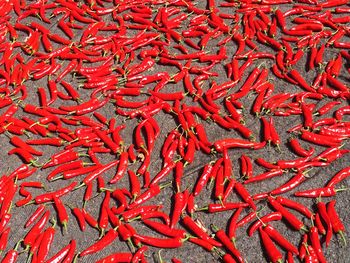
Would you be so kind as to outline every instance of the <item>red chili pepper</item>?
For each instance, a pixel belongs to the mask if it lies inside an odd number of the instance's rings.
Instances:
[[[273,242],[269,236],[263,229],[261,226],[259,229],[259,233],[264,246],[266,252],[267,252],[270,261],[274,263],[277,262],[282,262],[282,255]]]
[[[248,184],[253,182],[257,182],[268,179],[273,177],[282,175],[284,171],[285,170],[279,169],[274,169],[276,170],[272,170],[253,177],[244,181],[244,184]]]
[[[331,240],[333,232],[332,227],[331,220],[328,215],[327,212],[326,205],[325,203],[318,200],[317,205],[317,209],[320,216],[327,225],[326,237],[325,241],[327,248]]]
[[[346,246],[346,239],[344,235],[344,233],[346,230],[335,208],[336,201],[334,199],[327,204],[327,214],[330,220],[332,227],[333,231],[337,234],[340,234]]]
[[[279,212],[272,212],[274,213],[270,213],[260,218],[254,223],[251,225],[248,231],[248,235],[251,236],[253,235],[255,231],[259,229],[261,226],[265,226],[266,224],[267,223],[273,221],[280,221],[282,218],[282,214]]]
[[[314,226],[313,225],[310,229],[310,239],[312,247],[316,249],[315,250],[317,257],[320,262],[327,262],[323,254],[322,249],[319,238],[318,233],[318,229]]]
[[[299,185],[304,181],[306,180],[306,176],[301,172],[298,172],[295,176],[290,179],[289,181],[275,189],[270,192],[271,195],[276,195],[284,193],[289,191],[293,189]]]
[[[310,148],[309,150],[305,150],[304,147],[303,149],[299,142],[296,138],[294,138],[289,140],[290,146],[291,146],[293,151],[298,155],[302,157],[308,157],[314,154],[314,148]]]
[[[238,261],[239,262],[244,262],[244,260],[239,251],[231,241],[229,237],[226,234],[224,230],[220,229],[214,225],[211,225],[211,226],[215,232],[215,237],[217,237],[224,246]]]
[[[82,257],[91,254],[95,253],[101,250],[105,247],[112,243],[117,237],[119,232],[114,229],[110,229],[102,238],[90,246],[79,253],[79,257]]]
[[[37,260],[42,261],[46,258],[49,252],[54,239],[55,231],[55,221],[52,227],[47,228],[43,234],[37,254]]]
[[[256,205],[255,205],[253,200],[249,193],[241,183],[237,182],[235,184],[235,188],[240,197],[247,203],[248,203],[250,207],[254,210],[256,210]]]
[[[191,236],[188,240],[193,243],[197,245],[198,245],[204,249],[209,252],[212,252],[216,250],[216,247],[211,244],[208,242],[199,238],[192,237]]]
[[[288,199],[284,197],[279,196],[275,199],[282,205],[291,208],[301,213],[307,217],[311,219],[312,219],[314,215],[313,214],[307,207],[302,204],[292,200]]]
[[[98,263],[102,263],[113,262],[122,261],[127,262],[131,262],[132,258],[133,258],[133,254],[128,252],[118,252],[105,257],[95,262]]]
[[[10,227],[9,227],[5,229],[4,229],[1,234],[0,237],[0,252],[4,251],[6,247],[8,242],[8,238],[10,233]]]
[[[15,245],[14,249],[9,250],[6,254],[2,260],[3,263],[12,263],[16,262],[19,254],[18,249],[19,245],[20,245],[22,240],[21,240]]]
[[[315,218],[315,222],[314,222],[316,227],[317,227],[319,234],[324,235],[326,234],[326,230],[321,220],[320,214],[317,212],[316,211]]]
[[[183,242],[183,239],[180,237],[171,238],[167,239],[158,238],[154,237],[140,235],[138,234],[134,234],[135,238],[137,238],[143,243],[147,245],[148,245],[161,248],[176,248],[181,246]]]
[[[242,207],[246,207],[250,206],[246,203],[240,202],[242,203],[238,202],[239,203],[234,203],[216,204],[209,204],[208,207],[203,208],[203,210],[208,210],[209,213],[214,213],[231,210],[236,209]]]
[[[47,262],[56,263],[61,262],[67,255],[71,249],[75,241],[73,239],[69,244],[64,247],[53,256],[49,259],[48,258]]]
[[[305,227],[303,223],[293,214],[290,212],[285,208],[276,200],[272,197],[269,196],[268,199],[270,205],[273,206],[274,210],[275,210],[281,213],[283,217],[294,229],[298,231],[304,229],[305,229]]]
[[[184,238],[186,235],[186,231],[180,229],[170,228],[168,225],[145,219],[141,221],[146,225],[163,235],[165,235],[169,237],[180,237]]]
[[[217,247],[223,246],[218,242],[209,236],[192,218],[188,216],[184,216],[186,217],[183,217],[181,222],[183,223],[186,228],[202,239]]]
[[[55,207],[57,211],[58,218],[60,223],[65,229],[67,232],[67,227],[68,219],[69,219],[67,211],[63,203],[59,197],[53,196],[53,199]]]
[[[41,232],[44,227],[49,219],[50,214],[51,213],[47,210],[37,223],[36,223],[26,235],[23,240],[23,244],[28,248],[32,246],[34,243],[36,239]]]
[[[282,235],[274,228],[270,225],[268,224],[262,228],[264,230],[266,234],[268,234],[271,239],[278,243],[278,245],[282,247],[288,251],[291,252],[296,255],[299,255],[299,252],[297,248],[292,244]]]
[[[344,189],[336,189],[333,187],[323,187],[325,188],[308,189],[310,190],[301,191],[294,193],[294,196],[301,197],[315,198],[320,197],[328,197],[335,196],[338,191],[342,191]]]
[[[28,219],[25,224],[25,228],[29,227],[32,223],[33,224],[36,219],[39,218],[39,217],[46,208],[44,205],[40,205],[35,211]]]

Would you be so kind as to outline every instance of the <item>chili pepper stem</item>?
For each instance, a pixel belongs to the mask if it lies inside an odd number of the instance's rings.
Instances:
[[[132,253],[135,253],[136,249],[130,237],[127,239],[127,244],[130,249]]]
[[[344,243],[344,247],[348,246],[347,245],[346,237],[344,232],[343,231],[339,231],[338,234],[340,235],[341,239]]]
[[[99,234],[98,240],[100,240],[105,234],[105,228],[101,228],[99,229],[100,231],[100,236]]]

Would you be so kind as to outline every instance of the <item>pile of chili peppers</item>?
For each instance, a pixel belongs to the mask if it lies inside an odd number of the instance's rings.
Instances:
[[[263,256],[251,262],[327,262],[326,249],[332,241],[341,246],[346,245],[346,232],[336,200],[349,195],[346,190],[350,174],[348,141],[350,137],[350,88],[350,8],[348,0],[242,0],[238,1],[144,0],[54,0],[7,0],[0,3],[0,113],[1,144],[11,148],[2,162],[0,185],[0,249],[3,262],[153,262],[152,253],[159,252],[155,257],[161,262],[160,251],[172,262],[197,262],[205,257],[191,258],[169,257],[169,249],[187,248],[207,251],[211,262],[244,262],[250,256],[242,252],[241,243],[259,239]],[[84,230],[90,237],[95,234],[95,239],[84,238]],[[343,169],[333,170],[335,164]]]

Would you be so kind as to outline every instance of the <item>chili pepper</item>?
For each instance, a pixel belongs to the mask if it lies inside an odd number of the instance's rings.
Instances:
[[[142,222],[146,225],[155,230],[161,234],[165,235],[169,237],[185,237],[186,233],[184,230],[177,229],[173,228],[171,228],[165,224],[160,223],[153,221],[145,219]]]
[[[66,230],[67,232],[68,214],[66,208],[65,208],[63,203],[59,197],[53,196],[53,199],[55,207],[57,211],[58,218],[60,223]]]
[[[128,252],[118,252],[105,257],[95,262],[98,263],[115,262],[119,261],[130,262],[131,262],[132,258],[133,258],[133,254]]]
[[[244,262],[244,260],[239,251],[231,241],[224,231],[223,230],[216,227],[215,225],[211,225],[215,232],[215,235],[226,248],[238,261],[239,262]]]
[[[4,250],[6,247],[8,242],[8,238],[10,233],[10,227],[9,227],[5,229],[4,229],[1,234],[0,237],[0,252],[4,251]]]
[[[317,259],[317,255],[314,249],[311,245],[308,245],[307,247],[307,251],[308,253],[305,258],[305,262],[310,263],[319,262],[318,257]]]
[[[207,251],[210,252],[216,251],[217,248],[208,242],[199,238],[191,237],[188,239],[188,241],[200,246]]]
[[[311,189],[294,193],[294,196],[301,197],[315,198],[320,197],[330,197],[335,195],[338,191],[342,191],[344,189],[336,189],[333,187],[323,187],[325,188],[321,188]]]
[[[47,228],[43,234],[37,254],[37,260],[41,261],[45,261],[44,260],[47,256],[51,246],[54,239],[55,231],[55,226],[56,222],[54,220],[53,226]]]
[[[118,235],[118,231],[115,229],[110,229],[103,237],[92,245],[85,249],[81,252],[79,253],[79,257],[81,257],[98,252],[99,251],[110,244],[116,239]]]
[[[293,209],[301,213],[307,217],[311,219],[313,218],[313,214],[307,207],[302,204],[286,198],[281,196],[277,196],[279,197],[276,197],[277,202],[278,202],[282,205]]]
[[[334,187],[334,186],[342,181],[349,176],[350,176],[350,168],[348,167],[346,168],[345,168],[336,173],[332,178],[327,184],[326,187]]]
[[[78,208],[76,206],[75,208],[71,208],[72,210],[73,215],[75,216],[78,222],[79,226],[82,232],[83,231],[84,233],[86,226],[86,224],[83,212]]]
[[[338,146],[341,140],[342,139],[327,136],[314,133],[306,131],[302,131],[301,139],[302,137],[302,139],[307,141],[318,145],[331,147],[332,146]]]
[[[174,194],[174,204],[172,212],[170,228],[174,228],[176,224],[177,224],[182,212],[182,211],[186,204],[185,203],[185,194],[181,192],[177,192],[179,193]]]
[[[21,239],[19,242],[17,242],[14,248],[14,249],[9,250],[6,254],[2,260],[2,262],[7,263],[13,263],[17,261],[18,255],[19,254],[18,249],[19,246],[22,241]]]
[[[228,230],[228,237],[233,241],[231,242],[235,243],[235,239],[236,233],[235,234],[237,227],[237,221],[240,215],[243,210],[243,207],[239,207],[232,215],[230,219]]]
[[[62,165],[53,170],[47,177],[47,180],[52,180],[62,178],[60,177],[53,178],[57,175],[57,174],[67,172],[65,171],[70,171],[73,169],[79,169],[83,167],[85,163],[81,160],[76,160],[78,161],[69,162]],[[67,179],[71,178],[69,176],[65,175],[66,176],[61,176],[66,179]]]
[[[319,199],[318,199],[317,203],[317,207],[318,213],[319,213],[321,217],[327,225],[326,237],[325,241],[327,247],[328,246],[333,234],[331,221],[327,213],[326,204]]]
[[[305,227],[303,223],[294,215],[285,208],[276,200],[272,197],[269,196],[268,199],[270,205],[273,206],[274,210],[275,210],[281,213],[283,217],[294,229],[298,231],[304,229],[305,229]]]
[[[250,207],[254,210],[256,210],[256,205],[255,205],[253,200],[249,193],[241,183],[237,182],[235,184],[235,188],[237,192],[244,201],[249,204]]]
[[[266,224],[267,223],[273,221],[280,221],[282,218],[282,214],[279,212],[275,212],[268,214],[258,219],[256,222],[251,225],[248,231],[248,235],[251,236],[253,235],[255,231],[259,229],[261,226],[265,226]]]
[[[209,236],[192,218],[188,216],[184,216],[181,221],[187,229],[194,233],[195,234],[202,239],[217,247],[221,247],[222,246],[221,243],[218,242]]]
[[[2,217],[0,221],[0,233],[2,233],[9,222],[12,216],[10,215],[12,214],[6,213],[2,216]]]
[[[257,182],[268,179],[273,177],[282,175],[284,171],[281,169],[275,169],[270,171],[269,171],[253,177],[244,181],[244,184],[248,184],[253,182]]]
[[[72,240],[69,244],[64,247],[53,256],[49,259],[46,261],[49,262],[56,263],[60,262],[66,257],[70,250],[73,244],[72,243],[76,241]]]
[[[214,144],[215,150],[219,151],[217,152],[222,152],[224,149],[237,148],[259,149],[265,146],[266,142],[258,143],[248,141],[239,139],[235,139],[231,138],[233,139],[223,139],[215,142]]]
[[[263,228],[264,232],[268,234],[270,238],[278,243],[278,245],[282,247],[288,251],[293,253],[294,254],[299,255],[299,253],[298,249],[285,238],[274,228],[270,225],[269,224],[264,227]]]
[[[144,244],[156,247],[165,248],[176,248],[182,245],[183,239],[180,237],[170,238],[165,239],[147,236],[140,235],[138,234],[133,235],[140,240]]]
[[[319,238],[318,233],[317,227],[313,226],[310,229],[310,240],[313,248],[314,246],[317,257],[320,262],[327,262],[323,254],[322,249]]]
[[[100,175],[106,171],[110,169],[119,163],[119,160],[115,160],[103,166],[99,169],[87,175],[84,179],[81,185],[87,185],[95,179]]]
[[[36,219],[39,218],[39,217],[45,209],[45,206],[44,205],[40,205],[35,211],[28,219],[25,224],[25,228],[29,227],[32,223],[33,224]]]
[[[314,148],[310,148],[309,150],[305,150],[304,147],[303,149],[299,142],[296,138],[294,138],[289,140],[290,145],[295,153],[302,157],[307,157],[313,155],[314,151]]]
[[[34,243],[36,239],[41,232],[44,227],[49,219],[50,214],[51,213],[47,210],[40,219],[31,229],[26,235],[23,240],[23,244],[28,248],[32,246]]]
[[[282,262],[282,255],[273,242],[269,236],[263,229],[261,226],[259,229],[259,233],[264,246],[269,258],[272,262]]]
[[[335,200],[331,200],[327,205],[327,214],[330,220],[332,227],[333,231],[337,234],[340,234],[343,240],[345,245],[346,245],[346,239],[344,235],[345,229],[345,228],[335,208],[336,201]]]
[[[209,204],[208,207],[203,208],[203,210],[205,210],[207,209],[209,213],[215,213],[229,210],[236,209],[242,207],[246,207],[250,206],[246,203],[242,203],[238,202],[239,203],[234,203],[216,204]]]
[[[30,153],[39,156],[41,156],[43,153],[34,149],[20,138],[21,137],[16,136],[12,136],[14,137],[11,137],[10,141],[14,146],[19,147],[24,149]]]

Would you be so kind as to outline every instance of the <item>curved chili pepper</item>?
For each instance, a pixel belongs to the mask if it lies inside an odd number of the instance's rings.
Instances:
[[[255,231],[259,229],[261,226],[265,226],[266,224],[267,223],[273,221],[280,221],[282,218],[282,214],[279,212],[275,212],[268,214],[258,219],[256,222],[251,225],[248,231],[248,235],[251,236],[253,235]]]
[[[285,238],[274,228],[270,225],[268,223],[267,225],[263,227],[263,230],[268,234],[271,239],[278,243],[278,245],[282,247],[288,251],[291,252],[296,255],[299,255],[299,253],[298,249]]]
[[[224,230],[220,229],[214,225],[211,225],[214,231],[215,231],[215,235],[229,252],[239,261],[237,262],[244,262],[244,260],[239,251],[231,241],[229,238],[226,234]]]
[[[99,251],[113,242],[118,236],[118,231],[115,229],[110,229],[101,239],[96,242],[79,253],[79,257],[83,257],[87,255],[95,253]]]
[[[319,238],[318,233],[318,229],[314,226],[313,225],[310,229],[310,240],[313,248],[315,248],[315,250],[317,257],[320,262],[327,262],[323,254],[322,249]]]
[[[326,246],[328,246],[332,237],[333,232],[332,227],[331,221],[327,213],[326,204],[320,200],[318,200],[317,205],[316,204],[318,212],[320,215],[320,216],[324,221],[327,225],[326,237],[325,240]]]
[[[264,231],[262,227],[259,228],[259,233],[264,246],[269,258],[273,263],[278,262],[282,262],[282,255],[273,242],[267,233]]]
[[[274,209],[275,210],[281,213],[283,217],[294,229],[299,231],[300,230],[305,229],[305,225],[294,215],[285,208],[276,200],[272,197],[269,196],[268,199],[269,203]]]
[[[195,234],[202,239],[217,247],[221,247],[222,246],[221,243],[218,242],[212,238],[200,227],[198,225],[191,217],[187,216],[186,216],[184,217],[183,217],[181,222],[183,223],[186,228]]]
[[[286,198],[281,196],[276,197],[276,199],[280,204],[293,209],[301,213],[307,217],[311,219],[312,219],[314,215],[313,214],[307,207],[302,204],[292,200]]]

